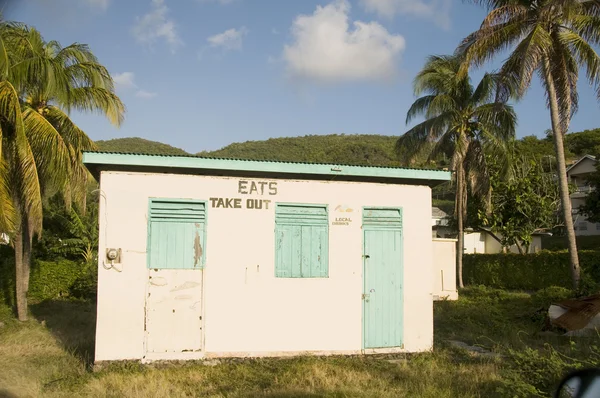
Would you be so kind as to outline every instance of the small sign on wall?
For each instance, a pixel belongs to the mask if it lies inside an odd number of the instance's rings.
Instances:
[[[273,200],[248,198],[248,199],[232,197],[217,197],[215,198],[210,198],[210,206],[214,208],[237,209],[268,210]],[[277,182],[271,181],[257,181],[239,180],[237,193],[243,195],[257,195],[262,196],[266,195],[275,196],[278,192]]]
[[[334,212],[336,216],[332,222],[332,226],[350,226],[353,221],[350,215],[355,211],[346,205],[339,205],[335,207]]]

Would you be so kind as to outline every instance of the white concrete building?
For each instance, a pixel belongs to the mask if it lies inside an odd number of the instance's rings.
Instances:
[[[587,180],[590,174],[596,171],[597,160],[594,156],[586,155],[570,166],[567,170],[567,175],[570,183],[576,186],[576,191],[571,194],[571,200],[574,224],[576,235],[600,235],[600,223],[590,223],[585,216],[579,214],[579,207],[584,205],[586,197],[593,189],[589,184]]]
[[[484,231],[474,231],[466,231],[464,235],[464,254],[495,254],[502,253],[505,251],[501,244],[488,233]],[[540,252],[542,249],[542,236],[547,235],[543,233],[534,233],[532,237],[532,241],[528,249],[529,254]],[[513,245],[506,250],[511,253],[520,253],[516,245]],[[502,239],[502,236],[498,234],[498,238]]]
[[[433,300],[434,278],[431,230],[431,186],[450,180],[450,173],[444,171],[292,163],[106,153],[84,153],[84,162],[101,184],[98,292],[95,362],[114,360],[178,360],[223,357],[281,356],[303,354],[348,354],[389,352],[415,352],[431,350],[433,341]]]

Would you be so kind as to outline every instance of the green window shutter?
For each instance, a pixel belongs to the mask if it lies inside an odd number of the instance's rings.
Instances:
[[[276,277],[287,278],[328,278],[328,218],[327,205],[314,205],[276,204],[276,234],[275,272]]]
[[[388,228],[398,230],[402,230],[402,214],[401,209],[372,208],[371,208],[364,209],[363,216],[363,226],[367,227],[370,226],[380,228]]]
[[[154,269],[198,269],[203,266],[205,239],[206,213],[206,207],[204,202],[158,199],[151,199],[149,209],[148,267]]]

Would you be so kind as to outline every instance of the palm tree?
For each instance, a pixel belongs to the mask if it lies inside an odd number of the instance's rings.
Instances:
[[[27,298],[33,239],[42,229],[42,198],[61,192],[68,208],[73,200],[85,203],[85,191],[88,174],[81,161],[82,151],[94,149],[95,145],[87,136],[68,116],[69,110],[93,111],[106,115],[111,122],[118,126],[123,120],[124,106],[115,93],[112,79],[106,68],[101,65],[86,45],[76,43],[63,48],[55,41],[46,42],[38,31],[23,24],[2,22],[0,28],[0,131],[2,142],[0,150],[0,225],[9,231],[13,238],[15,252],[17,313],[20,320],[27,320]]]
[[[588,80],[600,97],[600,59],[592,46],[600,44],[600,1],[596,0],[470,0],[471,2],[485,6],[489,12],[478,30],[465,38],[457,51],[464,56],[465,62],[462,73],[471,65],[479,66],[508,49],[513,49],[499,72],[516,85],[518,97],[523,96],[529,87],[533,76],[536,71],[546,92],[547,104],[550,110],[552,130],[557,160],[557,170],[564,223],[568,238],[573,288],[579,288],[580,270],[573,223],[564,152],[564,136],[568,130],[572,115],[576,112],[578,104],[577,86],[580,68],[584,68]]]
[[[444,156],[450,159],[450,163],[456,185],[455,215],[458,228],[457,257],[458,281],[460,288],[464,287],[462,276],[462,261],[464,242],[464,229],[463,220],[466,215],[467,190],[470,186],[471,192],[484,198],[489,201],[490,188],[485,158],[485,151],[492,149],[496,150],[498,155],[507,154],[508,143],[513,141],[515,132],[516,116],[511,106],[501,102],[495,102],[496,90],[499,86],[498,75],[486,74],[475,89],[467,75],[460,75],[461,61],[457,56],[431,56],[413,82],[416,96],[423,95],[414,102],[407,114],[407,124],[419,116],[424,116],[425,120],[408,131],[397,141],[397,149],[404,161],[408,163],[424,154],[431,160]]]

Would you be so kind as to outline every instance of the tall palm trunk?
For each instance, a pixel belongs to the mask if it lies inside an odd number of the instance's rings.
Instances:
[[[558,100],[554,83],[550,68],[549,60],[545,57],[543,67],[547,87],[550,109],[553,134],[554,143],[557,161],[557,172],[562,210],[568,243],[568,247],[570,258],[570,265],[573,287],[576,291],[579,287],[580,277],[580,269],[572,216],[572,208],[566,171],[564,148],[564,133],[563,128],[567,128],[560,120],[558,105]]]
[[[457,275],[458,281],[457,281],[460,288],[464,288],[463,277],[463,264],[464,242],[464,227],[463,223],[464,205],[464,197],[463,193],[464,185],[464,172],[463,163],[459,162],[456,173],[457,188],[456,189],[456,211],[458,231],[456,253]]]
[[[17,316],[20,321],[27,321],[28,318],[27,309],[28,271],[26,271],[26,266],[24,260],[23,252],[24,244],[22,223],[19,224],[15,233],[14,243],[15,255],[15,275],[16,287],[15,292],[16,298]]]

